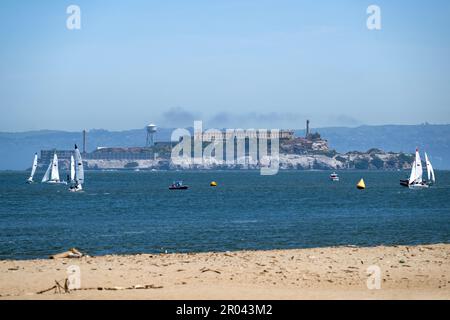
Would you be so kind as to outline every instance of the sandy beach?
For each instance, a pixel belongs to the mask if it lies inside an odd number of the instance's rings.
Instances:
[[[0,299],[450,299],[450,244],[361,248],[357,247],[337,247],[305,249],[257,251],[222,252],[218,253],[114,255],[65,259],[27,260],[22,261],[10,260],[0,261]],[[80,269],[81,288],[67,293],[53,289],[43,293],[37,293],[55,285],[55,280],[62,284],[68,276],[67,268],[74,265]],[[380,289],[373,288],[374,268],[380,270]]]

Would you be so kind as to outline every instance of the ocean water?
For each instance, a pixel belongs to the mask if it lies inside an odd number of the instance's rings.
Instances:
[[[450,171],[437,171],[438,184],[430,189],[410,190],[399,185],[399,179],[407,176],[408,172],[340,172],[341,182],[332,182],[327,178],[331,172],[283,171],[274,176],[261,176],[258,171],[140,172],[86,172],[85,192],[72,194],[63,185],[25,184],[28,172],[0,172],[0,259],[20,259],[41,258],[75,247],[90,255],[139,253],[220,251],[250,249],[297,248],[344,245],[366,246],[404,244],[450,243]],[[178,178],[191,187],[185,191],[170,191],[167,186]],[[368,188],[362,191],[356,189],[355,185],[362,176]],[[212,180],[217,181],[219,187],[213,188],[208,185]]]

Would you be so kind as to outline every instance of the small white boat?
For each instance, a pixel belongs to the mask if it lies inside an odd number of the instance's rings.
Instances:
[[[38,156],[37,153],[35,153],[32,166],[30,177],[27,179],[27,183],[31,184],[31,183],[35,182],[33,180],[34,175],[36,171],[37,167]]]
[[[67,182],[63,181],[60,180],[58,165],[58,160],[56,152],[55,152],[53,158],[48,167],[42,180],[42,183],[55,184],[67,184]]]
[[[82,185],[84,182],[84,171],[82,159],[80,152],[76,144],[75,144],[74,171],[74,183],[70,186],[69,191],[74,192],[78,192],[83,190]]]
[[[329,177],[331,181],[339,181],[339,177],[337,173],[333,172]]]

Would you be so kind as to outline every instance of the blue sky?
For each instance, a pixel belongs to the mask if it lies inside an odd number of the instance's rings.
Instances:
[[[24,1],[2,0],[0,7],[0,131],[16,131],[46,129],[76,130],[98,128],[117,130],[142,127],[150,121],[163,126],[189,126],[194,119],[203,120],[208,127],[277,127],[303,128],[305,118],[310,118],[314,126],[354,126],[362,124],[385,124],[450,123],[450,1],[286,1],[245,0],[143,1]],[[381,7],[382,31],[369,31],[366,27],[366,9],[371,3]],[[81,7],[82,30],[67,30],[66,25],[66,9],[71,3]]]

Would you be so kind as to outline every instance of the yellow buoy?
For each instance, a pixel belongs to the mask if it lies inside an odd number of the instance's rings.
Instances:
[[[210,184],[210,186],[215,187],[217,186],[217,183],[214,181],[213,180]]]
[[[357,187],[357,188],[361,190],[364,189],[365,189],[366,185],[365,187],[365,183],[363,179],[362,179],[358,182]]]

